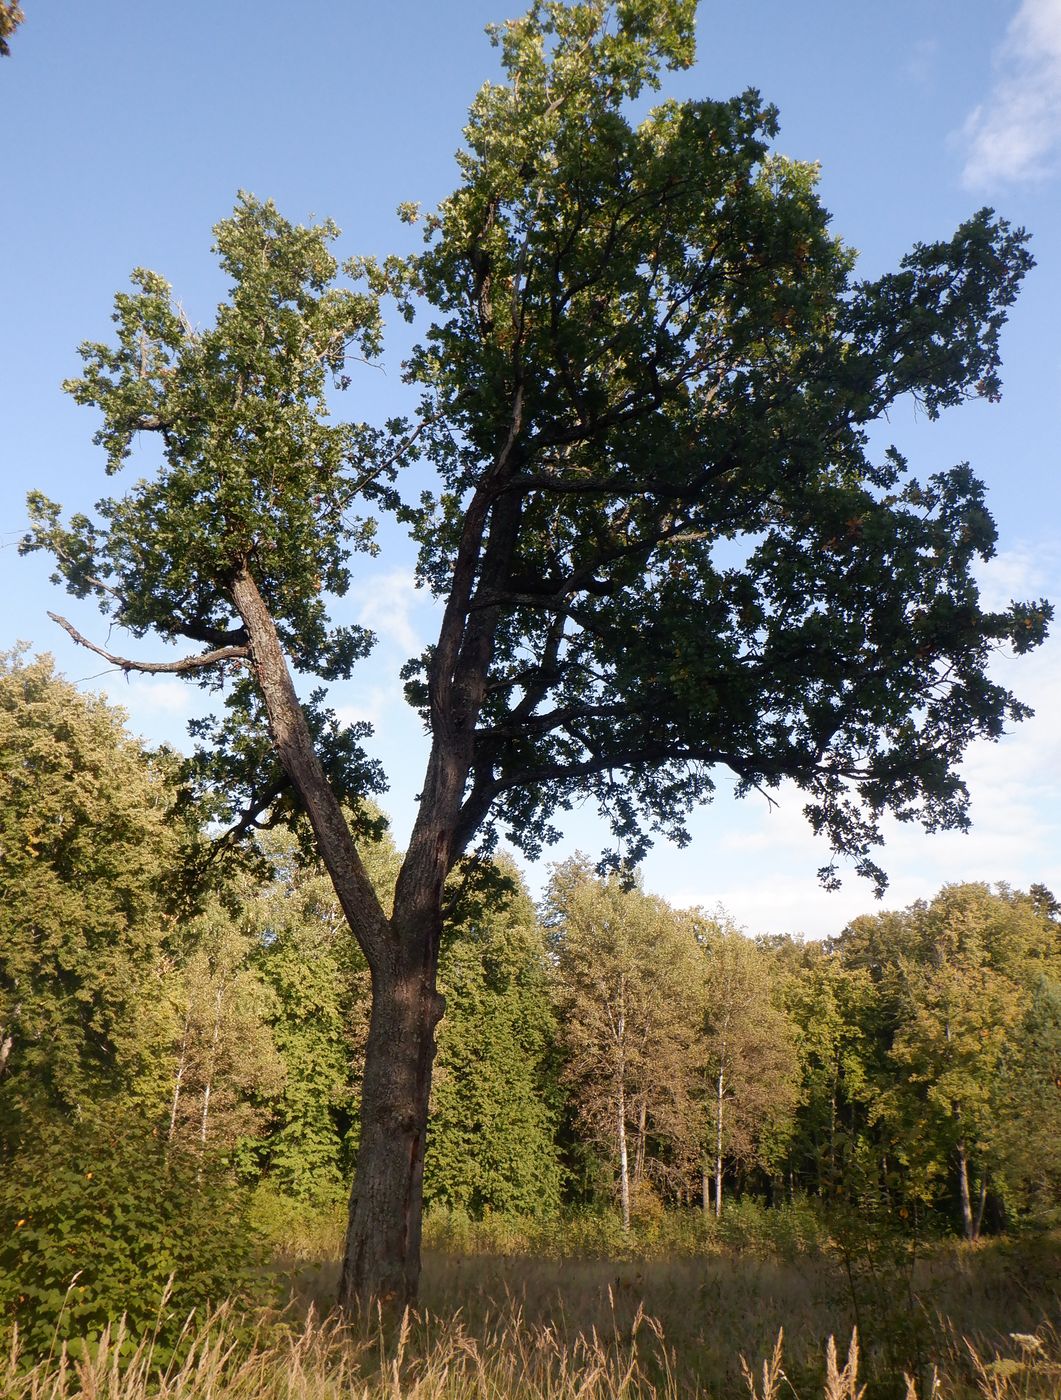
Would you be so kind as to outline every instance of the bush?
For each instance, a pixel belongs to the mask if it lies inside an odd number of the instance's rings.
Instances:
[[[654,1195],[641,1193],[630,1231],[624,1233],[618,1213],[611,1209],[567,1211],[547,1219],[485,1213],[479,1220],[460,1209],[433,1206],[425,1213],[424,1246],[451,1254],[536,1255],[546,1257],[576,1257],[620,1259],[705,1256],[727,1251],[786,1257],[825,1252],[831,1244],[828,1218],[816,1203],[803,1199],[769,1208],[752,1199],[729,1202],[720,1221],[698,1210],[664,1210]]]
[[[311,1199],[284,1196],[267,1181],[259,1183],[251,1199],[249,1216],[254,1232],[262,1241],[269,1253],[291,1263],[339,1256],[342,1251],[347,1220],[346,1195],[330,1189]]]
[[[104,1326],[126,1316],[130,1334],[155,1334],[160,1357],[171,1355],[190,1312],[231,1297],[251,1300],[255,1247],[247,1220],[246,1195],[233,1183],[223,1164],[184,1154],[171,1154],[139,1125],[118,1119],[106,1125],[56,1124],[38,1128],[0,1157],[0,1331],[9,1333],[16,1323],[26,1355],[40,1355],[65,1343],[75,1357],[92,1351]]]

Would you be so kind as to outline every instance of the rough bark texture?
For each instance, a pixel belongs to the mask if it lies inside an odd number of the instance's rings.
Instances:
[[[319,853],[327,869],[345,915],[372,968],[386,959],[394,943],[386,918],[358,854],[339,803],[331,789],[317,755],[305,716],[295,690],[273,620],[249,570],[244,566],[231,583],[231,596],[249,637],[250,663],[265,704],[271,736],[283,769],[299,795],[317,839]]]
[[[362,1097],[361,1135],[339,1291],[339,1307],[350,1313],[371,1302],[402,1306],[415,1300],[419,1284],[422,1187],[432,1063],[435,1051],[434,1032],[443,1007],[434,987],[434,966],[427,965],[375,979]]]
[[[467,771],[459,746],[445,742],[448,727],[439,721],[418,818],[396,887],[394,912],[388,921],[360,860],[344,815],[320,763],[270,613],[249,571],[243,568],[232,583],[232,597],[248,634],[250,659],[266,708],[271,736],[285,772],[299,794],[344,913],[369,962],[373,995],[361,1101],[361,1134],[339,1297],[340,1306],[348,1312],[376,1301],[401,1306],[415,1300],[419,1284],[422,1183],[435,1029],[445,1006],[435,987],[441,929],[440,895],[455,854],[453,830]]]

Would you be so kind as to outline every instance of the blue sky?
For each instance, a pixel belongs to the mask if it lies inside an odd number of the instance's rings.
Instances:
[[[0,68],[0,117],[6,137],[0,198],[0,649],[24,638],[75,679],[92,677],[103,665],[72,648],[45,615],[49,608],[67,613],[86,634],[107,641],[96,614],[50,586],[46,560],[17,557],[27,488],[38,487],[71,509],[89,507],[106,489],[91,415],[62,396],[58,384],[77,369],[77,342],[107,335],[111,298],[137,264],[165,274],[194,321],[207,321],[224,288],[209,251],[211,225],[228,212],[240,187],[275,200],[289,218],[333,217],[343,229],[340,253],[400,251],[413,236],[393,215],[402,199],[432,204],[455,184],[454,155],[468,101],[497,63],[482,26],[519,12],[519,0],[392,0],[392,4],[191,0],[178,6],[118,0],[103,6],[26,0],[27,19]],[[941,237],[983,203],[1031,229],[1038,264],[1005,333],[1002,404],[971,404],[931,426],[903,407],[886,428],[921,475],[966,459],[987,482],[1000,533],[999,555],[982,580],[991,599],[1061,594],[1061,488],[1055,463],[1061,370],[1061,0],[894,0],[887,6],[824,0],[797,6],[786,0],[704,1],[700,11],[698,65],[667,83],[673,95],[723,97],[754,85],[781,109],[780,150],[822,164],[822,198],[867,276],[889,269],[915,241]],[[1038,710],[1036,718],[996,745],[977,746],[965,769],[973,796],[973,833],[929,837],[912,828],[891,829],[883,860],[893,879],[885,905],[904,904],[956,879],[1043,881],[1061,893],[1061,641],[1053,638],[1035,657],[997,663],[998,673]],[[694,822],[694,845],[680,852],[659,848],[646,863],[647,886],[680,903],[723,904],[747,929],[828,934],[873,904],[868,889],[852,876],[838,896],[820,891],[814,873],[826,854],[807,833],[797,793],[785,793],[775,811],[756,798],[735,804],[724,791]],[[390,530],[383,557],[363,573],[341,610],[380,632],[375,658],[334,699],[342,715],[372,718],[393,789],[388,800],[399,842],[408,829],[425,750],[417,719],[403,707],[396,670],[430,632],[432,607],[411,585],[412,550]],[[203,697],[177,680],[102,676],[84,682],[125,705],[136,733],[177,742]],[[350,416],[374,419],[401,405],[402,332],[396,330],[382,369],[361,369],[345,402]],[[605,836],[588,812],[573,814],[560,855],[599,848]]]

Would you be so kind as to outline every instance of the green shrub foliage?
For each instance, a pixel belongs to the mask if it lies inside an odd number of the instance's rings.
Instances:
[[[5,1331],[16,1325],[27,1355],[39,1355],[65,1342],[74,1356],[93,1346],[106,1323],[126,1315],[130,1337],[156,1334],[160,1359],[177,1349],[188,1313],[251,1292],[252,1239],[246,1218],[246,1198],[222,1163],[190,1152],[168,1152],[163,1142],[130,1116],[118,1114],[94,1121],[44,1124],[0,1161],[0,1303]]]

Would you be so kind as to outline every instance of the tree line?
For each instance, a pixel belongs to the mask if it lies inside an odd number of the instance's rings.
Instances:
[[[438,981],[448,1007],[440,1026],[424,1178],[425,1200],[470,1214],[555,1215],[569,1207],[619,1211],[625,1229],[658,1207],[723,1213],[734,1195],[847,1202],[966,1236],[1051,1214],[1061,1189],[1061,910],[1047,890],[955,884],[905,910],[862,916],[822,944],[781,936],[746,937],[723,913],[679,909],[577,856],[558,864],[537,907],[511,858],[496,856],[451,882]],[[371,999],[368,968],[319,861],[289,829],[261,833],[253,860],[220,861],[203,828],[210,816],[184,799],[173,754],[147,751],[124,731],[121,712],[56,675],[49,660],[12,652],[0,664],[0,1212],[9,1266],[23,1247],[61,1235],[71,1196],[39,1182],[96,1139],[134,1154],[111,1170],[184,1181],[192,1200],[208,1181],[230,1201],[257,1184],[306,1205],[336,1200],[348,1189],[359,1145],[361,1085]],[[402,861],[375,811],[366,867],[385,905]],[[40,1187],[37,1217],[26,1221],[31,1181]],[[97,1190],[91,1166],[76,1190]]]

